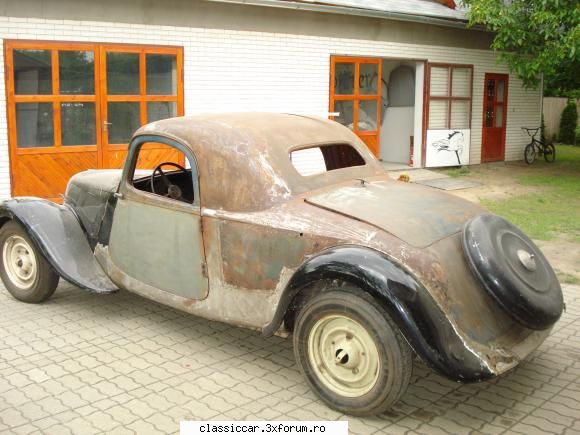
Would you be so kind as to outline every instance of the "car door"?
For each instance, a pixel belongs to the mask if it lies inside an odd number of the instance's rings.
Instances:
[[[109,246],[110,259],[120,271],[132,279],[125,280],[142,293],[146,286],[188,299],[204,299],[209,291],[202,235],[197,166],[194,156],[188,148],[173,140],[156,136],[138,136],[131,144],[120,185],[113,217]],[[187,177],[186,173],[174,166],[161,167],[172,181],[179,178],[184,197],[178,200],[165,196],[159,173],[154,179],[156,183],[151,183],[151,168],[158,165],[156,150],[161,146],[174,153],[172,162],[182,161],[182,153],[187,163],[185,167],[191,175]],[[150,168],[145,173],[141,168]],[[186,199],[185,191],[189,192]]]

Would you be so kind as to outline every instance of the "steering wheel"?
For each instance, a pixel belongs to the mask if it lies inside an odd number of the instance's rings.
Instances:
[[[180,188],[176,185],[172,184],[167,176],[161,168],[164,166],[172,166],[180,170],[180,172],[185,173],[187,172],[187,169],[180,165],[176,163],[167,161],[169,162],[163,162],[156,166],[151,175],[150,181],[151,185],[151,189],[152,193],[165,196],[172,199],[179,200],[182,198],[182,192]],[[165,195],[155,190],[155,175],[159,173],[160,177],[166,189]]]

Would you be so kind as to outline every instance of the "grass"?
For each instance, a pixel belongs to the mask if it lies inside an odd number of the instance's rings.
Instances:
[[[574,241],[580,243],[580,147],[558,145],[556,155],[556,162],[552,164],[544,164],[542,174],[519,177],[518,182],[523,185],[537,187],[537,192],[516,196],[503,200],[482,200],[482,204],[491,211],[508,219],[518,226],[531,237],[541,240],[550,240],[559,235],[563,234]]]
[[[567,273],[561,271],[556,269],[555,271],[561,283],[565,284],[569,284],[576,285],[580,284],[580,278],[574,275]]]
[[[455,178],[470,175],[470,169],[466,166],[462,166],[464,167],[458,167],[442,170],[441,172],[451,177]]]

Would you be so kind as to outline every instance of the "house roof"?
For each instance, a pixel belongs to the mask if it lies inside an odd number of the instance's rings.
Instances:
[[[217,2],[238,3],[248,5],[265,6],[299,10],[307,10],[321,12],[363,16],[407,21],[426,22],[446,26],[465,27],[468,21],[465,7],[452,0],[208,0]]]

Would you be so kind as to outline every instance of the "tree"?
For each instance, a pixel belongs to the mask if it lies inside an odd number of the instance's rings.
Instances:
[[[527,88],[537,87],[543,73],[545,88],[553,92],[575,97],[580,90],[580,2],[576,0],[463,0],[463,4],[469,7],[469,25],[482,25],[496,34],[491,47],[498,51],[499,60],[507,63],[511,72],[517,74]]]
[[[559,132],[559,141],[566,144],[575,144],[575,132],[577,125],[577,121],[578,115],[576,103],[574,100],[569,100],[562,113],[561,118]]]

